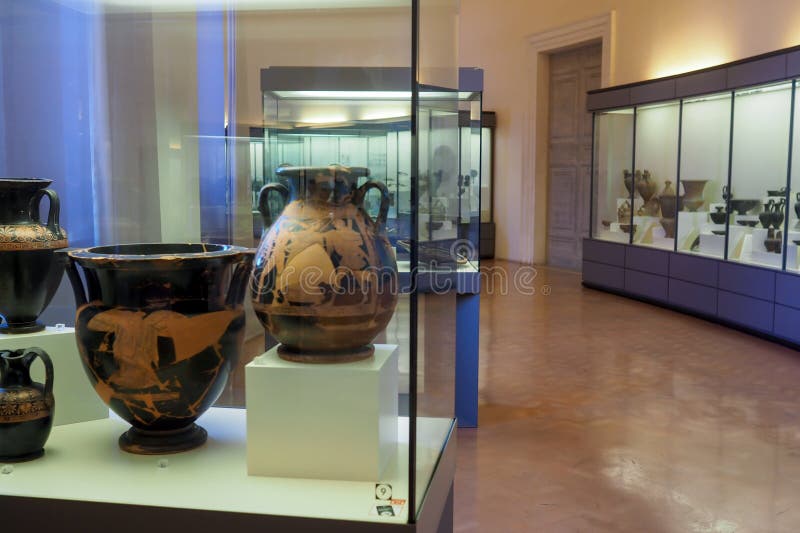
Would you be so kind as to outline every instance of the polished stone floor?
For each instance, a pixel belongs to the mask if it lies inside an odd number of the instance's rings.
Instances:
[[[480,430],[459,429],[455,521],[457,532],[541,531],[546,532],[800,532],[800,353],[742,333],[650,305],[583,288],[578,274],[538,267],[534,294],[482,295],[480,402]],[[514,264],[497,262],[493,265],[515,270]]]

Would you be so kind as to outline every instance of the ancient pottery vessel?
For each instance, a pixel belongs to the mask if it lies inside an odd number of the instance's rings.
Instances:
[[[664,229],[666,238],[675,238],[676,232],[676,218],[661,218],[659,222]]]
[[[0,178],[0,313],[7,323],[0,328],[1,333],[30,333],[43,330],[45,326],[36,320],[50,302],[60,283],[64,268],[62,260],[56,257],[56,250],[68,247],[66,234],[59,224],[60,203],[56,193],[48,188],[52,180],[29,178]],[[40,222],[39,203],[45,195],[50,201],[49,213],[46,223]]]
[[[725,210],[725,206],[716,206],[716,212],[708,213],[713,223],[718,224],[724,224],[728,218],[728,214]]]
[[[625,200],[618,208],[618,223],[631,223],[632,212],[631,205],[629,201]]]
[[[708,180],[682,180],[681,183],[684,188],[683,206],[688,210],[686,211],[695,212],[701,209],[705,202],[703,198],[703,193]]]
[[[654,180],[651,180],[651,175],[648,170],[644,170],[640,179],[637,180],[636,187],[637,190],[645,202],[646,204],[656,194],[657,184]],[[639,174],[637,170],[637,178]]]
[[[383,183],[369,180],[358,188],[358,178],[368,176],[369,170],[362,167],[334,166],[325,167],[280,167],[277,173],[303,185],[301,196],[287,204],[278,218],[269,208],[268,196],[276,191],[288,202],[290,194],[287,188],[277,183],[266,185],[260,192],[259,209],[269,230],[263,235],[256,257],[251,286],[254,310],[265,328],[280,342],[279,355],[286,360],[305,362],[342,362],[367,358],[373,354],[372,340],[388,324],[397,303],[397,264],[384,228],[391,198]],[[373,220],[363,208],[364,197],[373,187],[381,193],[379,216]]]
[[[677,217],[677,212],[682,206],[682,197],[679,198],[676,194],[671,181],[665,181],[665,186],[659,197],[659,201],[662,218],[673,219]]]
[[[231,369],[237,362],[242,349],[245,321],[243,302],[252,262],[252,252],[240,247],[205,244],[130,244],[69,251],[68,273],[78,306],[76,317],[76,339],[85,371],[96,391],[112,410],[132,426],[118,441],[124,451],[141,454],[158,454],[179,452],[203,445],[207,432],[193,422],[219,398]],[[79,273],[79,265],[86,281],[85,286]]]
[[[800,217],[800,192],[798,192],[796,196],[796,202],[794,208],[796,214],[799,219]]]
[[[55,404],[53,394],[53,365],[47,353],[37,347],[12,351],[0,351],[0,462],[20,462],[34,459],[44,455],[44,447],[52,428]],[[32,382],[30,374],[30,366],[38,357],[45,365],[46,377],[44,384]]]
[[[756,199],[731,199],[730,202],[731,208],[735,211],[740,215],[745,215],[760,205],[760,201]]]
[[[782,249],[782,238],[767,238],[764,242],[765,247],[768,252],[775,253],[781,253]]]
[[[631,171],[627,170],[623,170],[623,182],[628,193],[628,196],[631,197],[635,189],[634,175]],[[636,180],[638,181],[641,177],[640,171],[636,171]]]

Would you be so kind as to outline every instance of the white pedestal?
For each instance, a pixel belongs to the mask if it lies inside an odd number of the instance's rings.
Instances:
[[[360,481],[378,481],[396,450],[397,442],[398,392],[398,347],[394,345],[375,345],[375,356],[365,361],[337,364],[304,364],[284,361],[277,356],[277,347],[258,357],[246,367],[247,444],[248,474],[261,476]]]
[[[56,406],[54,422],[55,426],[108,418],[109,412],[108,407],[100,400],[84,372],[77,347],[73,328],[63,328],[47,327],[44,331],[27,334],[0,334],[0,349],[9,350],[37,347],[46,351],[52,360],[54,368],[54,397]],[[43,384],[45,380],[44,365],[35,361],[31,370],[31,377],[35,381]]]

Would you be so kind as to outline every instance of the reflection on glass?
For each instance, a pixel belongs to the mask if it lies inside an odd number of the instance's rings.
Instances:
[[[797,104],[797,95],[795,92],[794,135],[793,133],[791,186],[788,197],[789,201],[787,212],[788,218],[786,232],[787,236],[786,249],[786,269],[795,272],[800,271],[800,108]],[[795,80],[796,91],[800,85]]]
[[[633,212],[633,243],[641,245],[673,250],[677,237],[680,242],[682,235],[677,235],[677,213],[681,208],[681,196],[677,194],[678,135],[680,112],[679,102],[670,103],[638,107],[636,113],[635,168],[632,179],[634,191]]]
[[[633,160],[634,109],[623,109],[611,111],[595,113],[593,197],[593,237],[602,240],[630,243],[633,211],[631,207],[634,193],[632,186],[631,171]]]
[[[727,186],[729,161],[730,139],[731,93],[725,93],[701,98],[688,99],[683,102],[682,117],[680,181],[683,194],[683,208],[679,213],[678,238],[678,251],[695,253],[712,257],[723,258],[725,249],[725,237],[728,216],[723,198],[723,188]]]
[[[782,268],[782,253],[785,228],[786,187],[788,159],[788,146],[792,89],[792,85],[784,83],[735,92],[734,100],[733,154],[731,172],[730,205],[732,213],[728,238],[728,259],[773,268]]]

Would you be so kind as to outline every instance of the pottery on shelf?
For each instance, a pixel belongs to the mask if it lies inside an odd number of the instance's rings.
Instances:
[[[712,234],[721,236],[726,234],[726,230],[712,230]]]
[[[178,452],[198,447],[206,441],[206,431],[194,423],[218,398],[241,354],[244,337],[245,313],[243,304],[253,258],[252,251],[239,247],[211,244],[126,244],[69,251],[68,275],[74,290],[77,306],[75,334],[84,370],[101,399],[132,427],[119,438],[119,445],[125,451],[138,454],[161,454]],[[83,271],[84,283],[78,269]]]
[[[767,192],[769,197],[785,197],[787,191],[786,187],[782,187],[781,189],[775,190],[768,190]]]
[[[691,212],[695,212],[701,209],[705,203],[703,196],[704,190],[709,180],[681,180],[684,190],[683,205],[686,210]]]
[[[797,217],[800,218],[800,192],[798,192],[796,196],[796,202],[794,208]]]
[[[737,220],[737,224],[741,226],[750,227],[754,227],[758,224],[759,220]]]
[[[644,170],[641,174],[641,176],[637,181],[636,188],[646,205],[655,194],[657,189],[657,183],[651,179],[651,175],[648,170]]]
[[[675,238],[676,232],[676,218],[661,218],[660,223],[664,229],[666,238]]]
[[[768,252],[775,253],[781,253],[782,249],[782,238],[767,238],[764,242],[765,247]]]
[[[672,186],[672,182],[668,180],[669,181],[665,181],[665,186],[659,197],[659,201],[662,218],[671,219],[675,219],[677,215],[677,211],[681,209],[683,197],[677,197],[675,190]]]
[[[740,215],[745,215],[760,205],[760,201],[756,199],[731,199],[730,202],[731,208],[735,211]]]
[[[251,294],[256,315],[264,326],[281,344],[278,349],[279,356],[290,361],[314,363],[343,362],[368,358],[375,352],[371,342],[389,323],[397,303],[398,279],[396,260],[384,228],[391,198],[386,186],[379,181],[368,181],[359,187],[357,178],[369,176],[368,168],[333,165],[326,167],[279,167],[278,176],[294,178],[305,185],[303,193],[285,206],[277,218],[266,202],[271,192],[278,192],[288,203],[290,191],[279,184],[268,184],[259,193],[259,209],[268,230],[263,236],[256,257],[251,286]],[[374,220],[364,209],[364,198],[372,188],[381,194],[380,212]]]
[[[725,206],[717,206],[715,212],[710,212],[709,216],[714,224],[724,224],[728,218],[728,214],[725,210]]]
[[[43,330],[45,326],[36,320],[50,302],[60,283],[64,268],[63,261],[56,256],[56,251],[68,247],[66,234],[59,224],[60,203],[57,194],[48,187],[52,180],[29,178],[0,178],[0,313],[6,322],[0,329],[1,333],[31,333]],[[41,222],[39,205],[44,195],[49,198],[50,205],[47,221]]]
[[[620,224],[620,228],[624,233],[629,234],[633,231],[635,233],[637,226],[636,224]]]
[[[619,207],[617,212],[618,218],[618,223],[630,223],[632,215],[631,205],[629,201],[625,200]]]
[[[636,186],[641,179],[641,172],[637,170],[635,174],[630,171],[626,169],[627,170],[623,170],[623,182],[628,193],[628,197],[632,197],[636,188]]]
[[[52,429],[55,405],[53,394],[54,371],[52,363],[47,353],[37,347],[12,351],[0,351],[0,462],[20,462],[35,459],[44,454],[44,446]],[[45,366],[45,384],[40,384],[32,381],[29,368],[38,357]]]

